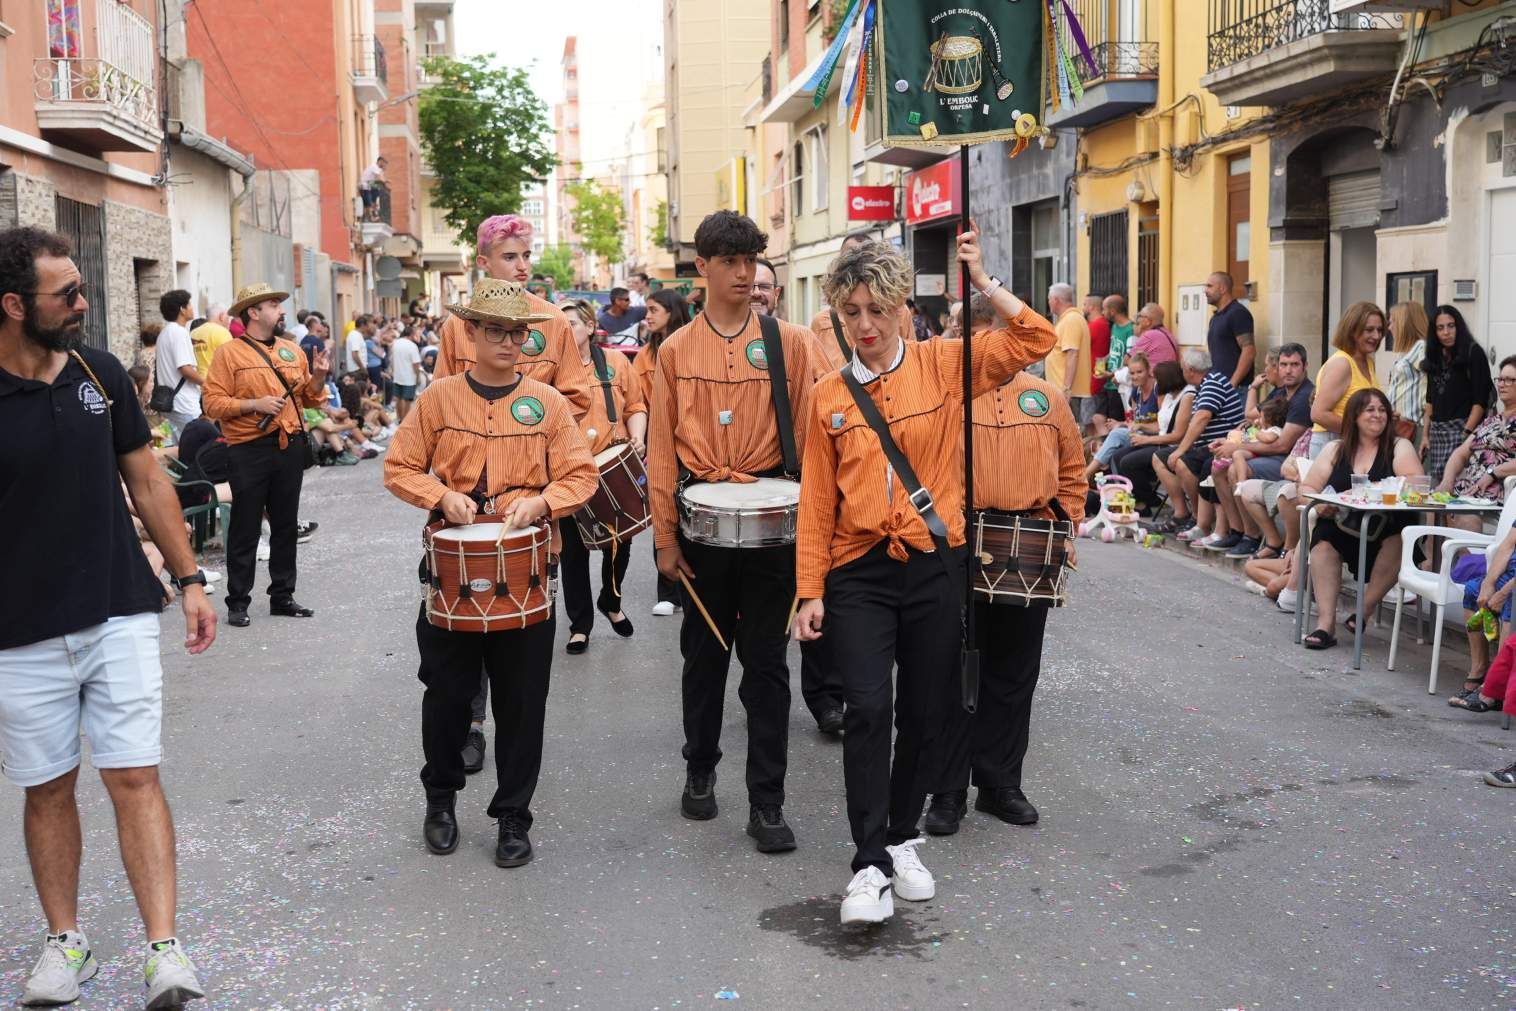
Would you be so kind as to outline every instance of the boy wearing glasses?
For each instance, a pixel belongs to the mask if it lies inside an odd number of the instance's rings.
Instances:
[[[533,331],[544,319],[520,284],[487,279],[479,283],[469,304],[448,306],[472,345],[473,363],[466,373],[436,380],[418,399],[392,441],[385,462],[385,485],[394,495],[456,525],[470,524],[480,512],[503,516],[507,527],[520,528],[569,516],[592,496],[598,481],[597,469],[566,400],[549,385],[523,375],[516,365]],[[556,622],[554,617],[526,628],[482,633],[452,631],[429,624],[423,606],[416,628],[424,693],[422,707],[423,781],[428,799],[422,834],[431,853],[450,854],[459,842],[454,795],[466,784],[462,749],[470,732],[471,704],[478,690],[481,665],[491,683],[496,727],[496,789],[487,814],[498,821],[497,866],[514,868],[532,860],[530,804],[540,771],[544,719]]]

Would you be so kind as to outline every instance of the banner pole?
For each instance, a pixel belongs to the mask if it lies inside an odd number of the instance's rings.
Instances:
[[[969,713],[976,711],[979,683],[979,671],[974,600],[974,590],[978,561],[971,523],[974,505],[973,430],[972,416],[973,386],[971,290],[972,286],[968,264],[960,264],[960,322],[962,345],[962,380],[964,487],[964,509],[966,549],[963,603],[962,706]],[[969,145],[961,144],[959,150],[959,178],[961,198],[960,234],[971,231]]]

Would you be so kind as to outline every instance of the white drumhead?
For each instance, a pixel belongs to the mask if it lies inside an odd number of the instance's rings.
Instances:
[[[502,524],[483,523],[449,527],[436,532],[433,536],[434,541],[466,541],[470,542],[493,541],[501,537]],[[537,528],[507,528],[502,539],[507,540],[522,538],[530,538],[539,532]]]
[[[744,509],[791,506],[798,504],[800,493],[800,483],[788,480],[771,478],[760,478],[752,483],[724,482],[718,483],[692,483],[683,490],[683,497],[692,504],[725,509]]]
[[[597,469],[603,468],[605,464],[615,460],[627,451],[627,444],[623,443],[607,448],[594,456],[594,462]]]

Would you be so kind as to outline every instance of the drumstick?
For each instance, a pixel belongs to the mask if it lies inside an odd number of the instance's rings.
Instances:
[[[266,431],[268,427],[277,415],[264,415],[256,424],[258,431]],[[283,407],[289,398],[288,393],[280,397],[280,409],[278,413],[282,413]]]
[[[796,616],[798,605],[798,594],[792,599],[792,603],[788,613],[785,629],[786,634],[789,634],[792,625]]]
[[[679,571],[679,580],[703,617],[709,628],[716,637],[724,650],[729,648],[727,644],[702,601],[683,572]]]

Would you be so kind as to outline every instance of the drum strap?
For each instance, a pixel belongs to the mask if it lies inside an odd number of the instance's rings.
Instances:
[[[792,479],[798,477],[800,470],[795,438],[782,339],[778,321],[770,316],[758,315],[764,343],[773,403],[779,435],[784,474]]]
[[[853,353],[847,342],[839,316],[835,310],[831,310],[830,315],[834,336],[845,360],[850,359]],[[903,339],[905,335],[901,335]]]
[[[592,361],[597,378],[602,388],[609,422],[613,425],[618,421],[617,412],[615,407],[610,375],[603,349],[592,340],[589,345]]]

